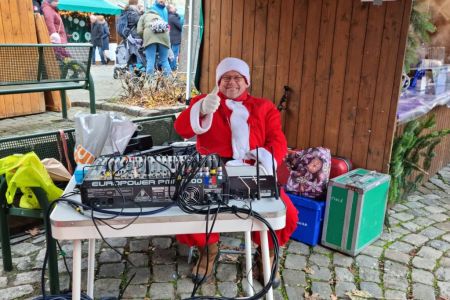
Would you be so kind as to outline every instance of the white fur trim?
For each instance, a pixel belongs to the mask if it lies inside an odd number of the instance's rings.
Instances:
[[[193,105],[190,112],[190,123],[193,130],[195,134],[202,134],[206,132],[210,129],[212,122],[213,118],[213,114],[208,114],[204,116],[201,121],[201,107],[203,100],[200,100]]]
[[[218,86],[221,78],[226,72],[233,71],[239,72],[241,75],[245,77],[248,85],[250,86],[250,76],[249,67],[246,62],[240,59],[232,57],[227,57],[222,60],[219,64],[216,69],[216,82]]]
[[[242,102],[227,99],[226,102],[227,107],[232,111],[230,119],[230,123],[232,135],[232,141],[233,159],[243,159],[248,151],[250,150],[249,140],[250,134],[250,130],[247,121],[249,117],[249,112]]]
[[[277,162],[270,152],[265,149],[266,148],[259,147],[258,150],[258,155],[259,163],[263,166],[266,171],[268,175],[273,175],[273,164],[275,167],[275,172],[277,169]],[[257,157],[255,148],[247,153],[247,158],[256,160]]]

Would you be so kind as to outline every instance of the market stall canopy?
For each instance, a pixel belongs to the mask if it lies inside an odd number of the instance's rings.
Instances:
[[[68,11],[87,12],[101,14],[117,15],[121,13],[121,8],[111,3],[106,0],[59,0],[58,9]]]

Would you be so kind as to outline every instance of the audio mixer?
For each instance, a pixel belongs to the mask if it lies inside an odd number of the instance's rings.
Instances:
[[[93,165],[87,168],[86,175],[80,187],[82,202],[89,206],[99,208],[155,207],[169,206],[174,200],[176,189],[176,179],[191,177],[191,179],[179,195],[185,202],[191,205],[205,205],[220,201],[226,201],[226,197],[221,197],[228,192],[228,180],[226,171],[219,157],[211,154],[205,158],[203,165],[195,168],[203,157],[196,155],[187,155],[175,156],[169,155],[147,156],[143,155],[131,156],[126,155],[111,157],[104,156],[98,158]],[[196,174],[192,174],[194,169],[196,169]]]

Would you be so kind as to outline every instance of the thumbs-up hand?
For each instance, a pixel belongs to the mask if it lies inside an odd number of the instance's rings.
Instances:
[[[211,114],[215,112],[218,108],[220,104],[220,98],[218,95],[218,87],[216,86],[211,93],[210,93],[204,98],[202,103],[201,106],[201,113],[202,115]]]

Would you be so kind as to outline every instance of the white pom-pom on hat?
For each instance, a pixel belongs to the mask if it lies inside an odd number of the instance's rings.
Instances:
[[[244,76],[248,85],[250,85],[250,76],[249,67],[246,62],[240,59],[233,57],[227,57],[222,60],[218,65],[216,69],[216,82],[218,86],[221,78],[226,72],[233,71],[239,72],[242,76]]]

